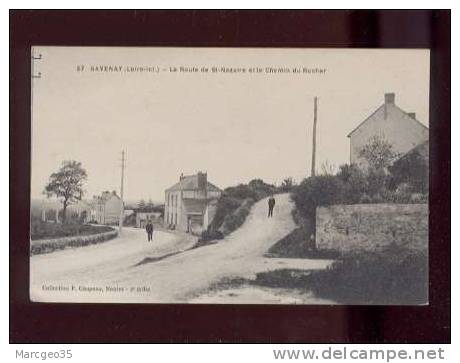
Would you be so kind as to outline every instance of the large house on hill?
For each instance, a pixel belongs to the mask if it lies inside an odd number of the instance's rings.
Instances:
[[[416,114],[411,112],[406,112],[400,108],[395,103],[395,93],[388,93],[384,95],[384,103],[347,135],[350,140],[350,163],[354,163],[361,167],[367,167],[367,161],[360,157],[360,150],[375,136],[380,136],[390,143],[394,152],[403,155],[417,146],[426,142],[429,138],[429,128],[416,119]]]
[[[181,175],[178,183],[165,190],[165,199],[164,224],[166,228],[171,228],[187,232],[199,233],[207,228],[212,221],[215,213],[217,200],[221,197],[222,192],[218,187],[207,181],[207,173],[198,172],[197,174],[187,176]]]

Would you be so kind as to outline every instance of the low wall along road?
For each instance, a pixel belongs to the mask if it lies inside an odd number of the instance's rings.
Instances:
[[[391,245],[418,250],[428,250],[428,204],[362,204],[360,205],[337,205],[325,207],[318,207],[316,213],[316,244],[318,249],[346,252],[359,250],[370,251],[379,250]]]
[[[60,250],[69,247],[79,247],[102,242],[107,241],[114,238],[118,235],[118,231],[114,229],[111,231],[90,235],[80,236],[76,236],[57,238],[52,239],[32,240],[30,248],[31,255],[34,255],[52,252],[56,250]]]

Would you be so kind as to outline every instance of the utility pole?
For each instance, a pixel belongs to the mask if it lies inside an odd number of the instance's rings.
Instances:
[[[313,130],[313,134],[312,153],[311,174],[311,176],[315,176],[315,172],[316,154],[316,137],[317,117],[317,98],[315,95],[314,100],[314,111]]]
[[[119,235],[121,235],[123,226],[124,212],[124,201],[123,197],[124,179],[125,159],[125,152],[123,149],[122,153],[121,164],[121,181],[120,190],[121,206],[120,210],[119,227]]]

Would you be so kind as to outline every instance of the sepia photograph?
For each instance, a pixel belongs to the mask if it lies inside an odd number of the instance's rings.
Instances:
[[[33,46],[31,52],[31,118],[30,298],[33,302],[94,303],[283,304],[292,305],[428,305],[429,179],[429,145],[430,49],[425,49],[114,47]]]

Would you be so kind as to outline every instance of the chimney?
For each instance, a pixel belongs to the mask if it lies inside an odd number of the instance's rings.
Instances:
[[[414,112],[410,112],[406,114],[408,115],[408,116],[414,119],[416,119],[416,113]]]
[[[207,173],[199,172],[197,174],[198,184],[198,188],[201,190],[206,190],[207,182]]]
[[[385,104],[395,104],[395,93],[385,93],[384,98]]]

